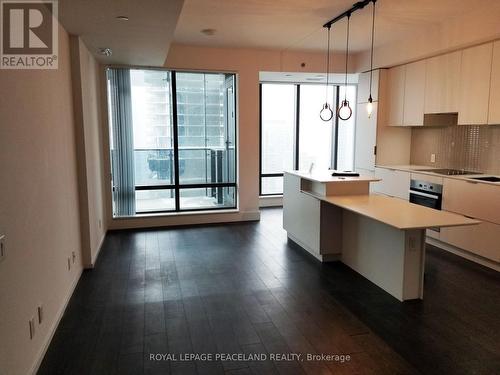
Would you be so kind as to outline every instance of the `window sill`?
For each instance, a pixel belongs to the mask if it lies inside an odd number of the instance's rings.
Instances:
[[[176,212],[155,213],[147,214],[149,213],[127,216],[113,217],[112,221],[113,220],[126,220],[142,218],[163,217],[189,216],[198,215],[204,215],[225,214],[238,213],[241,211],[237,208],[233,208],[231,209],[223,209],[207,210]]]

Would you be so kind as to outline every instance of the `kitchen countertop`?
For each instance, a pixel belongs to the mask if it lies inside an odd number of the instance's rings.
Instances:
[[[332,182],[373,182],[380,181],[380,179],[372,176],[362,175],[358,177],[352,177],[344,176],[346,177],[334,176],[330,174],[334,171],[330,171],[314,172],[310,173],[303,171],[297,171],[286,171],[285,172],[311,181],[323,183]]]
[[[324,196],[307,191],[302,192],[316,198],[344,209],[383,223],[401,230],[418,229],[422,229],[434,227],[448,227],[480,224],[480,221],[449,212],[436,210],[404,201],[400,199],[376,194],[364,195]]]
[[[470,182],[486,184],[500,186],[500,182],[494,182],[478,180],[473,179],[470,177],[484,177],[489,176],[496,177],[500,178],[500,176],[492,174],[487,173],[466,175],[444,175],[436,173],[429,171],[423,171],[418,169],[442,169],[442,167],[433,167],[417,165],[378,165],[375,167],[379,168],[390,169],[404,171],[413,173],[424,174],[445,178],[449,178],[454,179],[470,181]]]

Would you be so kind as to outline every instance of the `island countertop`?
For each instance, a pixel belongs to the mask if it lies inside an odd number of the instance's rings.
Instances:
[[[373,182],[380,181],[380,179],[372,176],[362,175],[356,177],[344,176],[332,176],[333,171],[331,170],[322,171],[309,173],[310,172],[304,171],[293,170],[291,171],[285,171],[285,172],[299,177],[305,179],[315,182],[325,183],[332,182]]]
[[[361,195],[324,196],[308,191],[301,191],[305,194],[310,195],[316,198],[344,209],[386,224],[401,230],[418,229],[424,229],[434,227],[448,227],[480,224],[480,221],[449,212],[436,210],[404,201],[399,199],[376,194]]]

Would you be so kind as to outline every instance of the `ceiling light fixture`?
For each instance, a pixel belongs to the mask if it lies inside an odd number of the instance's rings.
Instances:
[[[328,103],[328,91],[329,81],[330,49],[330,34],[331,26],[328,26],[327,43],[326,76],[325,101],[320,112],[320,119],[326,122],[329,121],[333,118],[333,112],[329,104]]]
[[[347,99],[347,80],[348,58],[349,36],[349,29],[350,25],[349,23],[351,14],[358,10],[362,9],[366,6],[371,2],[375,3],[376,0],[363,0],[357,2],[349,9],[340,14],[323,25],[323,27],[330,29],[332,25],[342,19],[347,17],[347,31],[346,54],[346,58],[345,65],[346,63],[345,77],[345,97],[337,111],[337,117],[345,121],[349,119],[352,115],[352,110]],[[373,37],[372,39],[372,47],[373,45]]]
[[[205,28],[207,29],[202,29],[200,32],[205,35],[208,36],[212,36],[216,33],[216,29],[210,28]]]
[[[128,16],[121,15],[114,17],[118,20],[123,21],[128,21],[129,19],[129,17]]]
[[[347,16],[347,24],[346,45],[345,68],[345,72],[344,95],[344,99],[341,103],[337,111],[338,118],[345,121],[349,119],[352,115],[352,110],[349,103],[347,99],[347,87],[348,67],[349,45],[349,38],[350,22],[350,18],[351,14],[349,13]]]
[[[375,12],[375,6],[376,0],[372,0],[373,4],[372,15],[372,20],[371,41],[371,47],[370,68],[370,72],[369,93],[368,102],[366,107],[368,116],[370,119],[373,112],[372,86],[373,64],[374,41],[374,34]]]
[[[99,54],[104,55],[102,56],[106,56],[108,57],[112,55],[112,50],[109,48],[99,48]]]

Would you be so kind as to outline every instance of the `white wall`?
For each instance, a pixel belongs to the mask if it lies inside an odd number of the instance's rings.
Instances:
[[[100,67],[79,36],[70,36],[71,51],[74,109],[77,140],[80,204],[83,261],[86,267],[93,267],[106,232],[107,224],[105,217],[102,134],[104,130],[102,120],[101,101]]]
[[[0,186],[0,233],[6,233],[6,258],[0,265],[0,375],[27,375],[41,355],[82,270],[78,198],[77,167],[70,64],[69,41],[67,33],[59,27],[59,68],[55,70],[0,70],[0,170],[2,174]],[[28,320],[36,315],[37,306],[40,302],[44,308],[44,320],[40,326],[37,322],[35,338],[30,341]],[[73,251],[77,254],[76,263],[68,270],[67,259]]]

